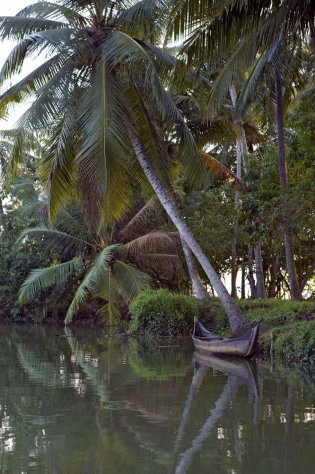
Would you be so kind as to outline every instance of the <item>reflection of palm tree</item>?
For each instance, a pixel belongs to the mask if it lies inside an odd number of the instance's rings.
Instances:
[[[94,389],[100,398],[101,403],[109,404],[108,403],[110,399],[108,387],[108,374],[104,374],[100,372],[99,368],[86,359],[84,350],[80,349],[79,343],[74,336],[71,330],[67,327],[65,327],[65,333],[70,347],[73,355],[76,361],[81,368],[92,385]]]
[[[66,378],[64,373],[62,374],[59,369],[54,363],[47,361],[43,360],[38,354],[31,349],[29,345],[22,343],[16,343],[17,353],[20,364],[27,373],[31,381],[34,382],[40,383],[44,385],[57,387],[58,386],[64,386],[66,383]]]

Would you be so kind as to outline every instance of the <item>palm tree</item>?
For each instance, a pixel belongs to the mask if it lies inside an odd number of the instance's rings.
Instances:
[[[99,222],[115,222],[130,208],[133,185],[142,171],[182,237],[195,255],[215,289],[228,314],[233,332],[238,332],[250,323],[233,301],[199,245],[178,213],[172,194],[172,188],[169,181],[171,161],[166,144],[169,139],[178,146],[178,156],[191,182],[201,181],[203,168],[192,136],[181,114],[161,84],[159,77],[174,67],[174,59],[156,46],[160,40],[162,27],[155,27],[155,21],[158,15],[162,26],[165,10],[159,10],[163,2],[147,0],[130,2],[101,0],[60,0],[56,3],[41,2],[25,8],[15,17],[1,17],[0,32],[2,38],[11,37],[20,41],[8,57],[2,71],[3,80],[19,71],[29,53],[42,52],[49,54],[49,58],[34,71],[14,85],[2,95],[2,100],[20,100],[35,94],[35,99],[28,111],[20,118],[18,125],[19,141],[16,148],[16,156],[21,151],[23,130],[40,132],[47,137],[47,151],[41,166],[41,175],[48,181],[50,217],[55,218],[60,208],[75,194],[81,198],[86,217],[92,228]]]
[[[81,211],[75,205],[61,212],[54,227],[39,226],[25,230],[17,241],[21,243],[34,239],[41,243],[42,248],[55,252],[55,258],[52,266],[33,270],[22,285],[19,294],[19,303],[25,304],[41,297],[47,307],[56,309],[56,299],[60,300],[62,305],[67,295],[72,294],[72,300],[66,313],[65,324],[69,323],[82,307],[104,315],[112,325],[117,318],[122,304],[131,301],[138,293],[149,285],[150,274],[160,272],[167,279],[167,271],[171,275],[182,271],[180,258],[176,253],[177,236],[170,232],[154,231],[143,235],[143,226],[146,219],[146,206],[142,209],[126,223],[117,224],[116,229],[109,229],[104,226],[100,227],[97,234],[91,234],[84,222]],[[47,300],[47,290],[51,295]],[[92,297],[92,304],[87,303]]]

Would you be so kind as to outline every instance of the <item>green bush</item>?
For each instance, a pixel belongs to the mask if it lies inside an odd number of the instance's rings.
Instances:
[[[163,289],[157,290],[148,290],[141,293],[138,297],[134,299],[130,306],[131,321],[129,325],[129,333],[136,333],[157,334],[163,336],[177,336],[191,334],[193,325],[193,317],[196,316],[206,325],[214,331],[220,332],[225,331],[228,327],[228,321],[220,305],[217,300],[201,301],[187,295],[172,293]]]

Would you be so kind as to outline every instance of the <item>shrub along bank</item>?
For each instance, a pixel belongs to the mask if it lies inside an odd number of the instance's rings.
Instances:
[[[197,316],[207,327],[218,334],[229,335],[229,326],[227,317],[220,303],[215,299],[201,301],[186,295],[172,293],[166,290],[147,290],[139,295],[130,306],[131,319],[129,329],[129,334],[155,334],[161,336],[182,336],[191,334],[193,322],[193,316]],[[267,331],[260,337],[259,344],[260,352],[267,355],[271,352],[288,360],[308,360],[312,361],[315,356],[315,302],[303,301],[269,300],[242,300],[237,303],[248,317],[262,326]]]

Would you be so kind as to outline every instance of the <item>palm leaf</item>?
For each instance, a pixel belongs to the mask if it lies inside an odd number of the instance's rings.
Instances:
[[[179,235],[177,233],[173,233],[162,231],[155,231],[139,237],[123,245],[123,254],[127,258],[131,258],[135,256],[139,253],[149,253],[161,251],[165,252],[169,249],[174,249],[176,246],[176,239]]]
[[[100,280],[104,277],[104,272],[108,269],[114,254],[119,248],[119,245],[111,245],[102,250],[91,265],[90,269],[86,275],[78,288],[70,305],[67,312],[65,320],[65,324],[70,323],[75,315],[79,309],[83,301],[87,298],[88,294],[96,290],[98,287]]]
[[[212,174],[216,175],[222,179],[227,181],[241,191],[245,191],[245,186],[243,182],[232,172],[225,166],[212,156],[200,149],[198,151],[207,171]]]
[[[17,241],[17,244],[21,244],[27,239],[35,238],[40,240],[43,246],[47,248],[47,250],[55,250],[61,252],[62,254],[66,254],[70,252],[82,252],[86,246],[93,248],[95,248],[91,243],[80,238],[61,231],[56,229],[45,227],[47,226],[37,226],[39,227],[30,228],[23,231],[20,235]]]
[[[78,110],[78,120],[82,136],[81,148],[76,158],[80,172],[82,198],[84,202],[85,215],[88,221],[92,223],[97,221],[100,216],[108,222],[112,222],[120,218],[131,206],[132,190],[130,186],[129,165],[132,150],[129,136],[126,132],[126,121],[127,113],[122,94],[113,76],[109,71],[105,63],[101,62],[92,73],[90,81],[91,85],[85,91]]]
[[[21,286],[19,293],[19,302],[22,304],[38,297],[39,293],[52,287],[61,286],[75,274],[82,266],[82,261],[79,257],[75,259],[46,268],[42,268],[33,270]]]
[[[55,3],[42,1],[37,3],[30,5],[24,8],[17,13],[17,16],[21,16],[26,17],[30,16],[33,18],[40,18],[66,21],[83,26],[87,23],[87,18],[85,17],[77,11],[64,5],[62,5]]]
[[[161,208],[160,204],[158,202],[155,198],[151,198],[127,223],[119,233],[117,238],[121,242],[127,242],[133,239],[137,236],[142,233],[143,228],[149,224],[151,218],[156,214],[157,210]]]
[[[120,260],[116,260],[113,266],[112,271],[112,275],[116,282],[119,292],[123,296],[124,300],[128,302],[135,298],[138,294],[149,286],[150,277],[133,266],[126,263]]]
[[[39,18],[19,16],[0,16],[0,35],[4,40],[5,38],[17,40],[23,39],[26,36],[39,31],[44,30],[53,29],[57,29],[67,27],[66,23],[46,19],[44,18]]]

